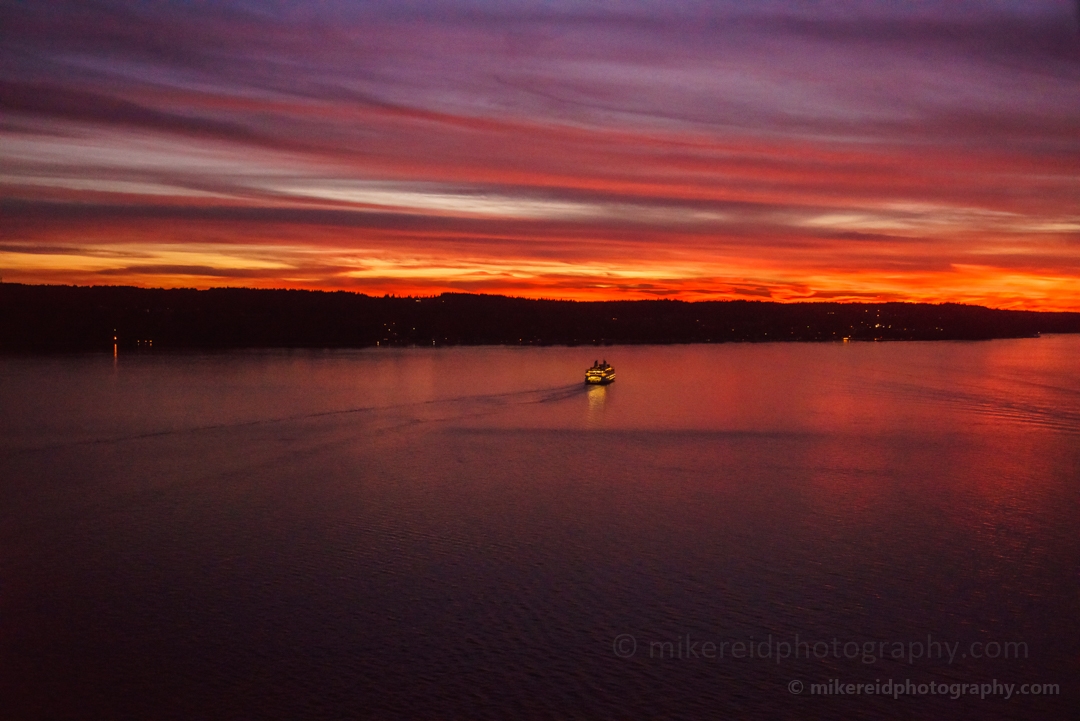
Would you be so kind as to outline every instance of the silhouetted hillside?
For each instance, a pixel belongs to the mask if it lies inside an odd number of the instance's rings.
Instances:
[[[784,304],[752,301],[683,302],[666,300],[589,302],[543,301],[483,295],[447,294],[430,298],[375,297],[345,292],[236,289],[145,289],[130,287],[37,286],[0,283],[0,351],[111,350],[114,342],[124,347],[183,348],[422,346],[490,344],[615,344],[786,341],[981,339],[1030,336],[1050,332],[1080,332],[1080,313],[1048,313],[994,310],[977,306],[893,303],[871,304],[811,303]]]

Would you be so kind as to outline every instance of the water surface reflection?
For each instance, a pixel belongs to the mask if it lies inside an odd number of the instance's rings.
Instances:
[[[859,717],[1060,718],[1075,704],[1080,553],[1075,528],[1080,516],[1080,337],[980,343],[677,346],[604,349],[620,375],[611,387],[585,387],[580,380],[595,351],[569,348],[495,348],[11,358],[0,360],[0,667],[0,693],[22,717],[508,718],[708,717],[831,718],[856,708]],[[649,658],[650,645],[687,637],[717,642],[769,638],[909,643],[929,636],[952,643],[1025,642],[1028,658],[900,661],[838,657],[784,660]],[[995,699],[812,698],[788,692],[789,682],[833,679],[863,682],[891,678],[953,683],[989,680],[1061,683],[1060,696]],[[636,638],[637,652],[624,659],[613,644],[622,634]]]

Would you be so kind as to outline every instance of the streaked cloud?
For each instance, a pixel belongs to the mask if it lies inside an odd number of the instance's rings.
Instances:
[[[0,193],[0,275],[29,282],[127,282],[145,285],[259,285],[424,293],[455,289],[556,297],[734,297],[956,300],[1012,307],[1080,308],[1080,43],[1075,4],[1061,0],[896,3],[853,0],[822,2],[531,2],[213,3],[59,2],[9,5],[0,32]]]

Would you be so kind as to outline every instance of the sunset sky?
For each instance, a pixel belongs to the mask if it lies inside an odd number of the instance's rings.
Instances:
[[[1011,308],[1080,310],[1080,17],[1074,0],[761,0],[476,0],[144,2],[0,0],[0,274],[5,282],[311,288],[426,295],[453,290],[557,298],[628,298],[957,301]]]

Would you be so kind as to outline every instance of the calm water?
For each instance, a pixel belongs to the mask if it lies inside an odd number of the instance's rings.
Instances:
[[[12,718],[836,718],[1064,718],[1080,697],[1080,336],[979,343],[803,344],[529,349],[500,348],[0,358],[0,697]],[[1013,695],[821,695],[810,684],[949,684],[1015,684]],[[585,389],[578,380],[599,355],[619,370],[615,385]],[[1057,695],[1019,695],[1030,682],[1060,684]]]

